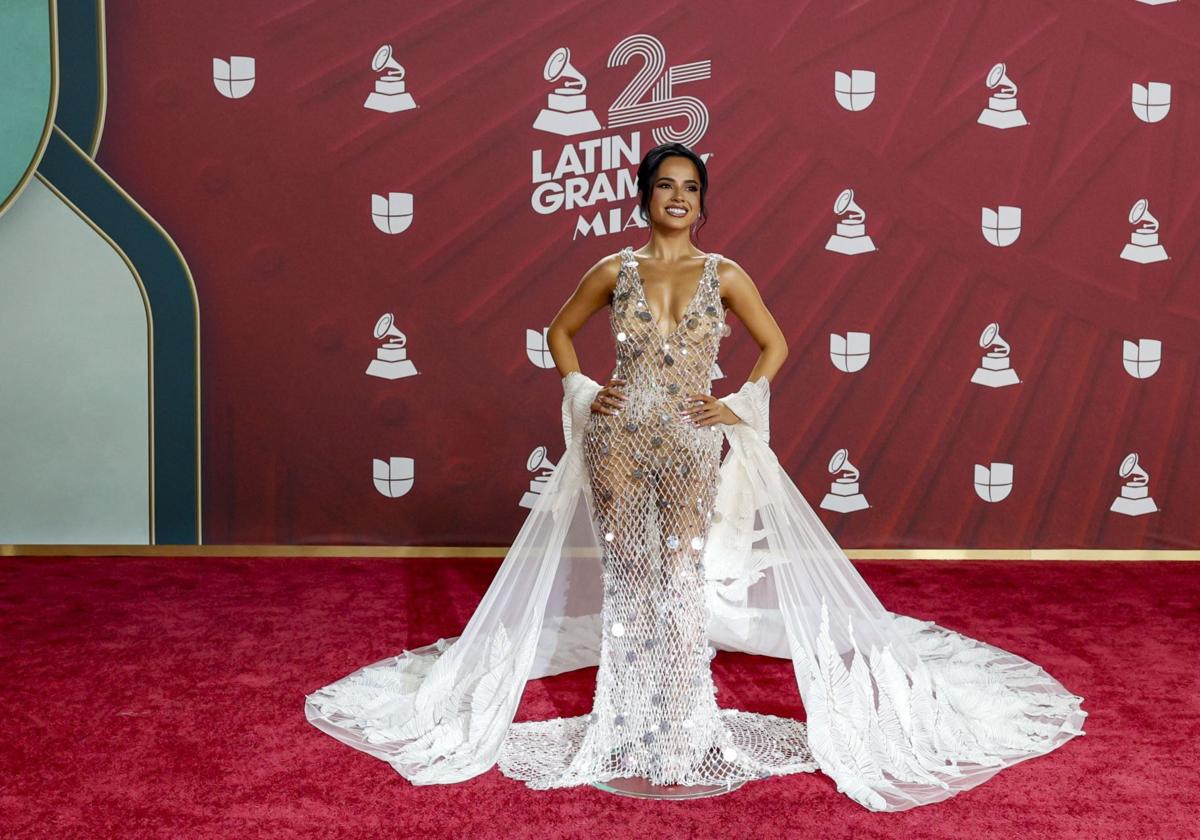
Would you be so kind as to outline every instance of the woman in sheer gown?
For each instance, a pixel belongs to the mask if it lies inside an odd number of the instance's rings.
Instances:
[[[749,378],[773,377],[787,353],[785,339],[748,279],[734,264],[724,260],[732,285],[723,290],[720,278],[721,255],[699,253],[691,241],[707,180],[702,161],[675,144],[648,154],[639,171],[643,214],[653,229],[643,257],[628,246],[590,270],[550,327],[550,348],[566,376],[579,375],[570,338],[593,312],[607,306],[616,356],[614,379],[598,392],[584,435],[583,454],[602,551],[604,591],[599,665],[591,714],[571,720],[514,724],[498,763],[502,771],[537,788],[627,778],[645,781],[614,786],[643,795],[694,796],[725,790],[744,780],[814,769],[802,722],[718,706],[709,662],[717,651],[710,644],[703,550],[714,514],[723,437],[719,424],[738,423],[737,415],[709,393],[721,338],[728,332],[723,295],[736,299],[737,313],[764,350]],[[648,272],[656,281],[646,283],[641,262],[672,267]]]
[[[1082,701],[1032,661],[931,623],[893,614],[881,605],[780,466],[769,443],[769,383],[786,356],[785,340],[748,277],[731,261],[695,249],[690,235],[703,213],[708,180],[702,159],[675,142],[649,151],[638,170],[640,207],[653,232],[641,255],[628,246],[591,268],[550,328],[550,348],[563,378],[565,453],[463,633],[359,669],[306,697],[307,720],[342,742],[382,759],[416,785],[462,781],[494,767],[536,789],[633,779],[661,795],[677,787],[703,795],[757,778],[822,769],[850,797],[871,810],[900,810],[938,801],[983,782],[1004,767],[1051,751],[1082,732]],[[718,706],[710,662],[719,647],[792,659],[806,722]],[[513,722],[526,680],[597,664],[591,712],[575,717]],[[728,303],[763,350],[745,386],[718,400],[709,393]],[[570,337],[591,314],[607,304],[617,360],[613,378],[604,387],[581,374]],[[724,463],[719,460],[723,438],[731,445]],[[656,265],[648,284],[642,266]]]

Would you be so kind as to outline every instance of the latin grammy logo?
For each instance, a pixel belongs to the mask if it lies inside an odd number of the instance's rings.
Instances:
[[[394,59],[391,45],[383,45],[374,54],[371,64],[372,70],[376,72],[387,71],[376,80],[374,90],[364,102],[364,107],[387,113],[392,113],[412,109],[417,107],[411,95],[406,91],[405,68]]]
[[[847,449],[843,448],[835,452],[827,467],[828,472],[836,476],[819,506],[823,508],[841,513],[846,513],[864,509],[870,507],[860,489],[858,481],[860,475],[859,470],[849,461]]]
[[[1126,372],[1135,379],[1146,379],[1152,376],[1159,370],[1161,363],[1162,345],[1160,340],[1141,338],[1136,344],[1129,340],[1123,340],[1123,366]]]
[[[1018,239],[1021,229],[1021,208],[1012,206],[1001,205],[994,209],[986,207],[982,208],[982,216],[981,229],[985,240],[996,247],[1005,247],[1010,245]]]
[[[377,348],[376,355],[366,370],[367,375],[392,380],[417,375],[417,371],[413,363],[407,358],[406,337],[394,324],[394,314],[386,313],[377,320],[374,329],[374,337],[378,340],[385,340],[383,345]]]
[[[376,228],[385,233],[394,235],[401,233],[409,228],[413,219],[413,195],[409,193],[391,192],[385,196],[380,194],[372,194],[372,220]]]
[[[1009,364],[1010,345],[1000,337],[998,323],[994,322],[986,326],[979,339],[979,347],[989,349],[983,356],[979,366],[971,377],[971,382],[989,387],[996,388],[1017,384],[1020,380]]]
[[[1171,103],[1171,84],[1162,82],[1150,82],[1144,86],[1135,82],[1132,86],[1131,103],[1135,115],[1144,122],[1151,123],[1159,122],[1167,116]]]
[[[373,476],[374,486],[381,495],[390,498],[397,498],[408,493],[415,481],[414,460],[409,457],[401,457],[393,456],[386,461],[379,459],[373,459]]]
[[[1007,129],[1027,125],[1027,121],[1017,104],[1016,95],[1018,88],[1006,74],[1006,64],[997,62],[986,77],[986,85],[988,89],[1000,88],[996,93],[991,95],[987,106],[981,113],[978,119],[980,124],[1000,129]]]
[[[854,255],[877,250],[865,228],[865,213],[860,206],[855,203],[853,189],[847,188],[840,193],[835,202],[834,211],[837,216],[845,216],[845,220],[838,222],[835,234],[830,237],[826,245],[826,250],[848,255]]]
[[[584,92],[587,86],[586,78],[570,63],[570,50],[564,46],[553,51],[544,67],[543,75],[546,82],[562,82],[548,96],[547,106],[541,110],[533,125],[535,129],[566,136],[601,130],[601,125],[593,112],[587,108]]]
[[[836,102],[846,110],[853,112],[865,110],[874,101],[876,89],[876,77],[874,71],[854,69],[848,74],[841,71],[835,71],[834,89]]]
[[[547,447],[538,445],[531,453],[527,460],[527,470],[537,474],[531,479],[529,489],[522,496],[518,506],[532,509],[550,480],[556,467],[547,457]]]
[[[1159,242],[1158,230],[1160,222],[1148,211],[1148,200],[1142,197],[1131,208],[1128,218],[1129,222],[1138,226],[1131,234],[1131,241],[1125,245],[1120,255],[1122,259],[1142,264],[1152,263],[1167,260],[1168,256],[1164,248]]]
[[[1156,6],[1159,5],[1163,5],[1178,2],[1178,0],[1136,0],[1136,2],[1146,5]]]
[[[857,332],[850,331],[843,336],[834,332],[830,336],[830,355],[831,361],[836,368],[842,372],[851,373],[859,371],[865,367],[870,357],[870,334],[865,332]]]
[[[254,57],[238,56],[231,56],[228,61],[218,58],[213,58],[213,82],[218,92],[225,97],[232,99],[242,98],[249,94],[255,85],[255,61]]]
[[[1122,486],[1119,496],[1115,498],[1109,510],[1129,516],[1137,516],[1158,511],[1159,509],[1149,494],[1148,484],[1149,478],[1148,473],[1139,466],[1137,453],[1130,453],[1121,462],[1118,472],[1121,478],[1128,479]]]
[[[540,332],[526,328],[526,351],[527,357],[536,367],[547,369],[554,367],[554,361],[548,346],[548,327],[543,327]]]
[[[988,466],[974,464],[974,488],[978,497],[987,502],[992,503],[1001,501],[1010,495],[1013,485],[1013,464],[993,462]]]

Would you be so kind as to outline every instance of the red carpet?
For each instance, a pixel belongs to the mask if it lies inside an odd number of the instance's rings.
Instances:
[[[1041,664],[1085,700],[1087,734],[1051,754],[1005,770],[984,785],[948,801],[898,814],[872,814],[839,793],[825,775],[805,774],[753,782],[726,796],[691,802],[646,802],[581,788],[535,792],[495,771],[457,785],[413,786],[382,762],[344,746],[307,724],[302,711],[304,695],[360,666],[461,630],[498,565],[492,560],[0,558],[0,629],[4,709],[0,748],[6,778],[0,797],[0,836],[8,838],[408,837],[765,838],[1194,838],[1200,834],[1200,679],[1198,675],[1200,568],[1189,563],[909,562],[857,564],[886,606],[997,644]],[[789,662],[721,652],[714,664],[720,705],[784,715],[803,715]],[[590,708],[595,668],[529,684],[518,719],[585,713]]]

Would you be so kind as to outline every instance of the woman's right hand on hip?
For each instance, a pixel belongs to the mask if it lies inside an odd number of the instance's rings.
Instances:
[[[625,379],[610,379],[606,385],[600,388],[591,406],[592,412],[614,415],[618,415],[625,404],[627,398],[620,392],[619,387],[625,385]]]

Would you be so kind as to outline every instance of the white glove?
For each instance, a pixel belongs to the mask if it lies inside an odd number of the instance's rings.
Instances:
[[[570,449],[574,435],[583,435],[591,411],[590,407],[602,385],[578,371],[573,371],[562,379],[564,394],[562,406],[562,423],[566,447]]]
[[[747,382],[736,392],[718,400],[726,405],[748,426],[754,431],[763,443],[769,443],[769,403],[770,393],[769,380],[763,375],[756,380]]]

